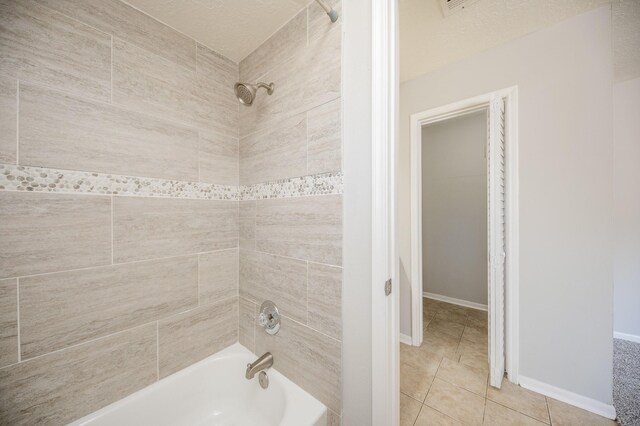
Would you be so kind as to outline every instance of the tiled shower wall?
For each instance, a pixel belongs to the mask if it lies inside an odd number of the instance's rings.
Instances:
[[[240,342],[259,355],[269,350],[274,356],[275,367],[330,408],[330,424],[339,424],[342,404],[341,365],[342,207],[341,190],[314,196],[291,196],[296,194],[278,194],[271,199],[240,200]],[[341,21],[332,24],[319,5],[312,3],[239,64],[241,81],[275,83],[275,91],[271,97],[262,91],[253,106],[240,108],[240,185],[251,185],[279,179],[318,174],[340,175],[342,158],[341,103]],[[269,336],[256,324],[255,317],[259,306],[267,298],[277,303],[283,316],[282,327],[277,335]],[[334,1],[333,6],[340,12],[340,2]]]
[[[1,0],[0,5],[0,285],[0,424],[62,424],[85,415],[234,343],[238,338],[238,103],[231,89],[239,74],[238,65],[117,0]]]

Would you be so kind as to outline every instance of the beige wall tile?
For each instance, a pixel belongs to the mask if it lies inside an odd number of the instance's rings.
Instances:
[[[199,298],[200,304],[207,304],[234,296],[238,296],[239,283],[238,279],[239,269],[239,259],[238,249],[227,250],[200,254],[199,259],[198,278],[199,276]]]
[[[256,320],[258,307],[255,303],[240,296],[239,303],[239,342],[248,349],[253,352],[255,352],[255,344]]]
[[[238,235],[238,203],[233,201],[223,201],[159,198],[123,197],[114,197],[113,217],[114,261],[121,262],[204,252],[237,247]]]
[[[213,183],[223,185],[238,185],[239,169],[239,142],[237,138],[220,134],[205,132],[200,132],[199,143],[199,169],[201,182]]]
[[[256,246],[258,250],[281,255],[332,265],[342,265],[342,195],[328,195],[321,196],[302,197],[282,199],[258,200],[256,210]]]
[[[340,97],[341,86],[340,57],[341,33],[338,31],[330,31],[326,36],[311,42],[302,54],[297,55],[288,60],[281,63],[266,74],[263,80],[275,83],[275,90],[271,96],[267,96],[263,93],[254,102],[252,108],[240,108],[240,137],[245,136],[258,130],[273,126],[280,120],[305,112]]]
[[[308,325],[315,329],[339,340],[342,340],[342,329],[341,325],[342,321],[342,268],[314,263],[309,263],[308,268]]]
[[[341,416],[330,410],[327,410],[327,426],[341,426]]]
[[[256,200],[239,201],[239,244],[240,248],[254,250],[255,248],[255,230],[256,208]]]
[[[325,37],[329,31],[336,30],[334,31],[341,32],[342,12],[342,2],[339,0],[327,0],[327,3],[331,5],[332,8],[338,12],[339,16],[338,21],[334,23],[331,22],[323,8],[315,2],[310,3],[308,7],[309,35],[309,40],[315,40],[316,38]]]
[[[195,42],[187,37],[143,13],[118,0],[36,0],[40,3],[93,27],[127,41],[190,69],[195,69]]]
[[[280,122],[268,129],[254,133],[240,140],[240,184],[247,185],[298,176],[306,175],[307,147],[307,123],[305,115],[301,114]]]
[[[260,305],[266,300],[272,300],[278,307],[282,313],[303,323],[307,323],[307,262],[281,257],[254,251],[240,250],[240,295]]]
[[[17,279],[0,280],[0,368],[4,366],[18,362],[18,339],[17,310]]]
[[[113,39],[113,103],[144,113],[168,120],[176,121],[192,125],[196,122],[194,112],[196,105],[194,96],[195,90],[195,71],[188,70],[181,66],[120,39]]]
[[[197,256],[190,256],[110,266],[20,278],[21,351],[23,360],[91,340],[165,317],[198,306],[198,269]]]
[[[255,50],[240,62],[240,79],[244,82],[253,83],[270,70],[287,59],[293,56],[301,54],[307,43],[307,15],[306,10],[303,10],[286,24]]]
[[[308,128],[308,159],[307,174],[315,174],[329,172],[341,171],[342,152],[341,107],[341,97],[335,100],[315,108],[307,112]]]
[[[226,87],[217,82],[212,75],[204,71],[197,73],[119,39],[113,39],[113,103],[145,113],[170,121],[175,121],[197,127],[202,130],[211,131],[237,137],[238,131],[237,102],[233,93],[233,87]]]
[[[272,336],[260,329],[256,329],[256,354],[262,354],[268,351],[274,355],[274,368],[275,368],[322,402],[330,409],[337,412],[341,411],[342,397],[341,346],[340,342],[319,333],[286,317],[282,317],[281,329],[277,334]]]
[[[198,181],[198,136],[197,131],[106,104],[72,97],[59,92],[21,83],[20,92],[20,164],[55,168],[191,181]]]
[[[227,58],[201,45],[198,45],[197,73],[195,82],[196,86],[196,107],[195,112],[202,128],[217,130],[218,134],[223,132],[234,137],[238,137],[238,114],[240,105],[234,93],[233,86],[238,80],[238,65]]]
[[[433,383],[425,401],[426,405],[444,414],[471,426],[482,424],[485,398],[436,378]]]
[[[20,79],[47,85],[69,92],[99,100],[108,101],[110,96],[111,39],[109,35],[45,8],[30,0],[15,1],[3,0],[0,4],[0,27],[4,30],[0,31],[0,68],[3,74]]]
[[[501,389],[497,389],[489,385],[487,391],[487,398],[509,408],[549,424],[550,422],[546,400],[544,396],[521,387],[503,379]]]
[[[154,382],[157,376],[156,361],[156,326],[152,324],[127,331],[85,344],[41,357],[0,370],[0,424],[22,425],[45,424],[65,424],[124,397]]]
[[[614,426],[618,424],[616,422],[571,405],[562,402],[551,398],[547,398],[548,405],[551,419],[551,424],[561,426],[572,426],[576,425],[585,426]]]
[[[94,196],[13,192],[0,192],[0,242],[0,278],[20,276],[103,265],[111,263],[111,199],[105,196]]]
[[[0,76],[0,162],[5,163],[16,163],[17,134],[16,130],[17,124],[17,80],[15,79]]]
[[[511,426],[515,425],[522,426],[544,426],[545,424],[525,415],[488,400],[486,402],[484,418],[483,424],[489,426]]]
[[[159,368],[160,378],[165,377],[198,361],[205,358],[234,343],[238,340],[238,298],[234,297],[194,309],[160,321],[158,330],[159,342]]]

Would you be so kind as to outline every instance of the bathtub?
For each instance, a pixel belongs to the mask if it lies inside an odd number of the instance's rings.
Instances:
[[[327,408],[294,383],[272,368],[267,371],[270,383],[268,389],[262,389],[258,382],[258,374],[251,381],[245,378],[246,364],[254,361],[257,357],[241,345],[237,343],[197,363],[76,421],[72,425],[108,426],[117,425],[155,426],[168,425],[273,426],[326,426]]]

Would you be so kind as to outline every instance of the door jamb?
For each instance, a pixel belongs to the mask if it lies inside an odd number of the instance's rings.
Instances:
[[[421,203],[422,183],[422,163],[421,158],[422,126],[469,113],[488,107],[492,98],[501,97],[505,99],[505,122],[506,132],[505,151],[506,159],[505,182],[506,237],[505,310],[505,364],[509,381],[518,384],[519,350],[519,206],[518,140],[517,85],[508,88],[488,93],[410,115],[411,153],[411,280],[412,344],[419,347],[422,343],[423,296],[422,283],[422,207]]]

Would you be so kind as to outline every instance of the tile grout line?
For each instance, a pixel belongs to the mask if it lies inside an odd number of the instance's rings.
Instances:
[[[17,307],[16,314],[17,336],[18,358],[18,363],[22,362],[21,355],[21,337],[20,326],[21,328],[20,321],[20,291],[19,278],[16,278],[16,303]]]
[[[309,261],[306,261],[306,296],[305,294],[306,300],[306,324],[309,325]]]
[[[158,327],[160,321],[170,319],[193,311],[200,308],[196,306],[179,312],[176,312],[164,317],[155,319],[141,324],[137,324],[127,328],[115,331],[105,335],[96,337],[89,340],[63,347],[49,352],[34,356],[25,360],[21,360],[20,362],[28,362],[64,351],[69,350],[100,341],[120,334],[129,332],[133,330],[154,324]],[[238,296],[231,296],[216,301],[213,303],[226,302]],[[9,367],[17,365],[19,363],[15,363],[0,367],[0,371],[1,371]]]
[[[159,320],[156,320],[156,364],[157,380],[160,380],[159,369],[160,354],[159,351]]]
[[[111,196],[111,204],[110,202],[111,208],[111,265],[114,265],[114,199],[112,194]]]
[[[105,264],[81,268],[68,269],[59,271],[54,271],[35,274],[13,276],[2,278],[3,279],[23,278],[27,278],[71,272],[84,271],[88,271],[94,269],[104,268],[114,266],[119,266],[150,262],[168,260],[184,257],[191,257],[204,254],[216,253],[226,251],[237,250],[239,247],[230,247],[221,249],[202,252],[183,254],[138,260],[134,260],[126,262],[120,262],[112,264]]]
[[[16,166],[20,165],[19,164],[19,145],[20,135],[19,131],[20,123],[19,117],[20,109],[20,81],[18,78],[16,81]]]
[[[114,38],[113,34],[110,34],[110,93],[109,102],[112,106],[113,104],[113,89],[114,83],[113,62],[114,42]]]
[[[141,324],[137,325],[102,336],[97,337],[92,339],[61,348],[25,359],[21,359],[20,363],[24,363],[29,362],[51,355],[59,353],[64,351],[74,349],[86,345],[112,337],[116,335],[129,332],[133,330],[154,324],[158,320],[154,320]],[[7,369],[9,367],[17,365],[19,363],[15,363],[6,366],[0,367],[0,371]]]

